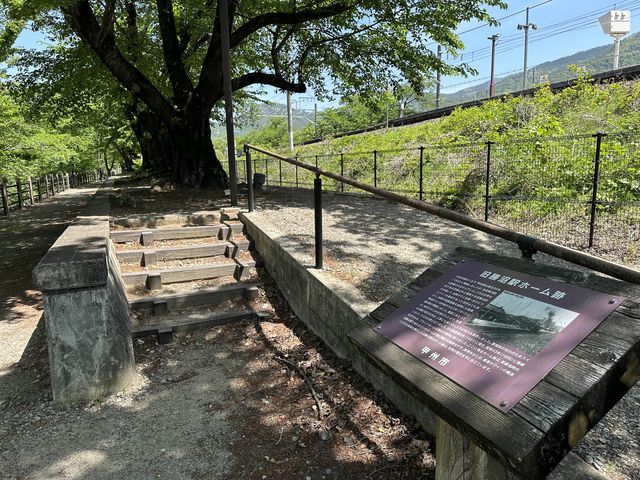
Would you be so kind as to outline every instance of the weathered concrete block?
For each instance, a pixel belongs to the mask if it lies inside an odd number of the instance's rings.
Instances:
[[[125,389],[134,381],[135,367],[130,328],[130,314],[124,286],[122,282],[118,263],[109,238],[108,199],[103,188],[52,247],[33,271],[34,284],[43,291],[49,353],[50,375],[54,401],[60,405],[89,401]]]
[[[428,432],[435,433],[435,415],[405,390],[388,377],[353,353],[347,334],[354,328],[365,323],[364,317],[377,306],[360,295],[355,289],[346,286],[327,273],[310,267],[314,262],[298,244],[281,235],[265,222],[259,222],[255,215],[242,213],[241,217],[248,234],[255,243],[255,247],[263,258],[267,269],[276,281],[278,286],[296,315],[340,357],[350,359],[356,371],[386,395],[388,399],[404,412],[414,416]]]

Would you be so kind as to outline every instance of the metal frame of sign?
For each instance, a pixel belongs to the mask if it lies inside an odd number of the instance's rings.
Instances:
[[[501,411],[507,412],[516,404],[572,350],[584,340],[624,300],[619,297],[556,281],[530,275],[476,261],[463,261],[452,267],[419,292],[376,327],[376,331],[458,384],[477,395]]]

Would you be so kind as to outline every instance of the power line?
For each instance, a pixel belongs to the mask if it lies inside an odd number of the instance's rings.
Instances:
[[[609,10],[608,8],[603,9],[594,10],[547,26],[540,26],[536,33],[531,35],[531,42],[534,38],[543,39],[550,38],[559,34],[577,30],[583,28],[587,28],[598,23],[598,19],[593,17],[594,14],[600,14]],[[485,47],[474,50],[461,52],[460,57],[456,64],[477,62],[485,59],[490,56],[491,47]],[[496,53],[502,53],[523,46],[520,34],[513,34],[504,36],[496,49]],[[617,8],[622,8],[634,11],[640,6],[640,1],[636,0],[627,0],[613,5]],[[471,60],[464,60],[469,57],[471,55]],[[517,13],[522,13],[524,10]]]

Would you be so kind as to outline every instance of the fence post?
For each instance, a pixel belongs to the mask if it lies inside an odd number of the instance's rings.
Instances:
[[[377,187],[377,150],[375,150],[373,151],[374,169],[374,187]]]
[[[248,209],[251,213],[254,209],[254,188],[252,174],[252,170],[251,155],[250,150],[247,145],[244,146],[246,165],[247,187],[247,193]]]
[[[591,203],[590,224],[588,242],[588,247],[592,247],[594,238],[596,217],[597,198],[597,194],[599,179],[599,173],[601,152],[602,138],[607,135],[600,132],[595,134],[596,142],[596,146],[594,164],[592,195]]]
[[[33,190],[33,186],[31,177],[28,177],[28,189],[30,201],[30,205],[34,205],[34,199]]]
[[[298,167],[299,166],[295,165],[295,182],[296,188],[299,188],[298,168]],[[295,158],[297,162],[298,160],[299,162],[299,158],[297,154]]]
[[[344,154],[342,151],[340,154],[340,175],[343,176],[344,176]],[[344,181],[341,181],[341,192],[344,193]]]
[[[36,179],[36,186],[38,194],[38,201],[42,201],[42,194],[41,181],[41,177],[38,176]]]
[[[279,186],[282,187],[282,160],[279,160]]]
[[[46,175],[44,177],[46,193],[47,198],[49,198],[51,196],[50,191],[49,181],[49,177],[50,176]]]
[[[315,167],[318,168],[318,155],[315,155]]]
[[[268,159],[265,155],[265,185],[267,186],[269,185],[268,180],[269,182],[268,167]]]
[[[5,216],[9,214],[9,210],[8,197],[6,182],[2,181],[0,183],[0,192],[2,199],[2,203],[3,211]]]
[[[490,176],[491,154],[491,147],[494,142],[488,141],[486,142],[487,148],[486,175],[485,184],[485,200],[484,221],[488,221],[489,213]]]
[[[423,188],[423,172],[424,150],[424,146],[420,146],[422,147],[419,147],[419,200],[423,200],[424,193]]]
[[[315,251],[316,269],[323,269],[323,243],[322,220],[322,181],[318,172],[314,180],[314,200],[315,222]]]
[[[24,208],[24,202],[22,189],[22,185],[19,179],[16,179],[16,186],[17,192],[18,206],[19,210]]]

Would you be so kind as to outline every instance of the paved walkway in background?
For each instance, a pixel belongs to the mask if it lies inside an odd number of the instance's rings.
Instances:
[[[32,289],[31,272],[55,241],[79,213],[96,191],[96,186],[65,190],[64,191],[31,207],[18,211],[11,212],[9,216],[0,216],[0,375],[20,360],[22,354],[38,323],[42,310],[40,293]]]
[[[324,267],[341,280],[354,286],[371,302],[381,303],[433,264],[438,258],[459,246],[482,249],[508,256],[520,257],[520,251],[515,244],[394,202],[360,196],[334,195],[323,195],[323,242],[325,250]],[[582,458],[612,479],[640,480],[640,383],[633,388],[585,438],[575,450]],[[267,220],[285,236],[306,247],[309,264],[313,264],[314,236],[313,191],[270,189],[255,200],[259,215]],[[536,255],[536,261],[574,270],[587,270],[547,255]]]

